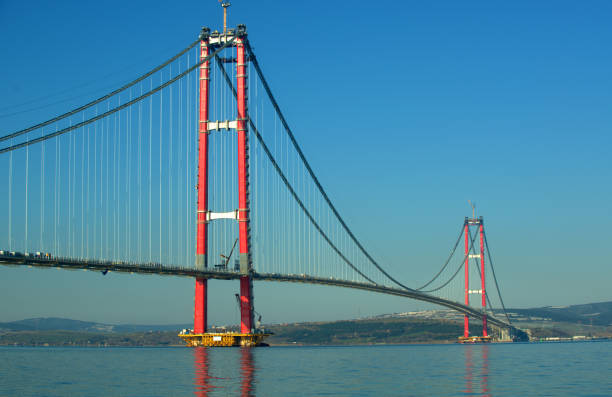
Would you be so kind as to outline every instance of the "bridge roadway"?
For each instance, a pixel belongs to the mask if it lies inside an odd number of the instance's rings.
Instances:
[[[238,279],[242,275],[238,272],[214,269],[206,270],[198,270],[192,267],[173,266],[163,265],[156,263],[147,263],[139,264],[123,262],[85,260],[57,257],[46,257],[42,255],[28,255],[18,254],[12,255],[0,254],[0,265],[23,267],[57,268],[69,270],[87,270],[105,273],[109,271],[135,274],[151,274],[167,276],[177,276],[227,280]],[[491,316],[479,310],[460,303],[437,297],[412,289],[403,289],[375,284],[343,280],[332,278],[324,278],[305,275],[265,273],[252,272],[253,280],[302,283],[334,286],[357,289],[409,298],[429,302],[450,308],[472,317],[481,319],[486,315],[488,324],[499,328],[516,329],[506,322]]]

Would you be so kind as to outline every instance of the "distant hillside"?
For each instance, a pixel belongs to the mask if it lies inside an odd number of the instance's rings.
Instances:
[[[587,304],[566,306],[562,307],[546,307],[526,309],[508,309],[508,312],[518,315],[520,317],[513,316],[513,321],[521,321],[520,316],[526,319],[541,318],[545,318],[555,322],[563,322],[590,325],[598,325],[605,326],[612,325],[612,302],[600,302]]]
[[[266,328],[275,334],[266,341],[272,345],[294,344],[307,345],[335,345],[409,343],[454,343],[462,329],[462,325],[455,321],[407,318],[386,318],[384,319],[369,319],[329,322],[282,324],[272,325]],[[4,329],[0,334],[0,346],[160,346],[183,345],[175,329],[171,331],[117,332],[94,330],[100,328],[99,324],[63,319],[33,319],[15,323],[21,330],[11,331]],[[66,328],[72,327],[73,330],[49,330],[51,326]],[[39,327],[35,330],[23,330],[28,327]],[[480,331],[477,326],[472,331],[476,333]],[[85,329],[74,330],[80,327]]]
[[[163,346],[184,345],[175,331],[165,331],[161,332],[157,331],[128,333],[100,332],[66,331],[64,330],[47,330],[43,331],[16,331],[0,333],[0,346],[80,346],[93,347],[116,346]]]
[[[185,324],[159,325],[115,325],[59,318],[34,318],[11,322],[0,323],[0,331],[55,331],[60,330],[64,331],[93,332],[127,333],[134,332],[167,331],[177,331],[182,329],[191,327],[191,325]]]
[[[319,345],[334,344],[399,343],[453,342],[461,330],[461,325],[455,321],[407,318],[397,319],[396,318],[381,319],[349,320],[345,321],[302,323],[275,325],[268,327],[275,335],[268,341],[272,344],[315,344]],[[181,341],[175,336],[178,330],[190,327],[186,325],[112,325],[58,318],[36,318],[0,324],[0,345],[42,345],[46,343],[52,345],[132,345],[136,346],[156,344],[156,339],[160,339],[160,344],[174,344]]]
[[[274,335],[267,340],[271,345],[280,344],[329,345],[374,344],[430,343],[455,343],[462,330],[462,324],[454,321],[411,318],[386,318],[384,319],[365,319],[330,322],[302,323],[269,326]],[[477,327],[473,327],[472,332],[478,333]]]
[[[0,329],[7,331],[41,331],[56,330],[79,331],[92,331],[102,325],[93,322],[89,322],[59,318],[31,318],[12,322],[0,323]]]
[[[448,316],[447,311],[439,310],[427,314],[434,317],[425,318],[410,314],[380,316],[376,318],[329,322],[317,322],[273,325],[267,326],[276,334],[268,340],[272,344],[358,344],[381,343],[442,343],[453,342],[462,331],[460,316],[456,318],[435,318],[435,316]],[[134,346],[179,344],[179,340],[175,333],[184,328],[190,328],[191,324],[157,325],[114,325],[58,318],[33,318],[19,321],[0,323],[0,345],[39,345],[47,343],[51,345],[97,345]],[[596,334],[609,336],[609,327],[612,323],[612,301],[562,307],[546,307],[527,309],[508,309],[512,321],[520,327],[522,323],[532,330],[532,334],[539,337]],[[480,332],[476,323],[472,323],[475,328],[471,331],[475,334]],[[597,330],[589,325],[605,327]]]

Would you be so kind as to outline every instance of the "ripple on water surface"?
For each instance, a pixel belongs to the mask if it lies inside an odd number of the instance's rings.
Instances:
[[[473,395],[488,396],[542,395],[557,396],[587,395],[592,396],[612,396],[612,342],[496,344],[488,345],[415,345],[331,347],[277,347],[250,349],[226,348],[0,348],[0,396],[62,396],[75,395],[98,396],[223,396],[230,395],[253,396],[302,396],[307,395],[386,396],[427,395],[452,396]]]

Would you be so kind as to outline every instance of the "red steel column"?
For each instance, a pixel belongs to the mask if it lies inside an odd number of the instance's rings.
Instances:
[[[207,129],[208,115],[209,85],[209,61],[205,61],[200,67],[200,90],[199,113],[199,151],[198,180],[197,189],[198,193],[197,210],[197,224],[196,269],[202,270],[207,267],[207,232],[206,213],[208,209],[207,202],[208,174],[208,127]],[[200,278],[196,278],[195,293],[194,316],[194,333],[198,334],[206,332],[207,326],[207,279]],[[200,61],[209,56],[208,37],[203,37],[200,48],[201,50]]]
[[[481,287],[482,305],[482,309],[484,313],[486,306],[485,278],[485,269],[484,246],[484,230],[483,221],[481,217],[480,222],[480,248],[481,270]],[[483,318],[483,336],[487,337],[487,319],[486,314]]]
[[[465,281],[464,302],[466,306],[469,306],[469,222],[466,218],[464,231],[465,237],[465,261],[464,268]],[[467,315],[464,315],[464,337],[469,337],[469,319]]]
[[[239,205],[238,213],[239,231],[240,270],[242,275],[240,281],[241,333],[252,333],[253,323],[253,305],[252,282],[250,274],[251,266],[249,248],[250,250],[249,229],[248,166],[247,160],[248,154],[247,117],[246,100],[246,66],[245,47],[246,33],[236,39],[237,55],[237,102],[238,118],[237,123],[238,145],[238,183]]]

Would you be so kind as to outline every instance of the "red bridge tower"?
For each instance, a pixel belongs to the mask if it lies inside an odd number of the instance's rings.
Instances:
[[[486,311],[486,296],[485,273],[484,234],[483,216],[476,218],[474,214],[472,218],[466,217],[464,224],[465,252],[464,275],[465,279],[464,296],[464,302],[466,306],[470,306],[470,295],[475,294],[481,294],[481,299],[482,311]],[[488,334],[487,329],[487,317],[483,316],[482,323],[483,327],[482,336],[470,336],[469,331],[469,319],[467,315],[464,315],[464,332],[463,337],[460,337],[460,342],[489,342],[491,338]],[[480,289],[470,289],[469,281],[470,279],[470,263],[473,262],[476,266],[478,260],[480,263]],[[471,228],[477,228],[477,233],[479,236],[479,253],[475,253],[476,241],[471,242]]]
[[[248,137],[247,84],[246,29],[244,25],[238,25],[236,29],[227,30],[225,26],[223,33],[212,32],[207,28],[203,28],[200,38],[200,80],[199,121],[199,154],[197,216],[196,269],[205,270],[208,266],[208,242],[207,235],[209,222],[218,219],[234,219],[238,222],[239,230],[240,298],[241,325],[239,333],[207,333],[207,278],[197,278],[195,288],[194,321],[193,332],[183,333],[178,335],[191,346],[254,346],[261,343],[266,334],[255,332],[254,325],[252,270],[252,263],[250,251],[249,206]],[[208,207],[208,134],[218,129],[234,129],[237,135],[238,181],[238,209],[230,212],[213,212]],[[209,121],[209,101],[210,61],[206,60],[209,54],[228,43],[236,49],[237,120],[228,121]],[[224,12],[230,4],[224,3]]]

